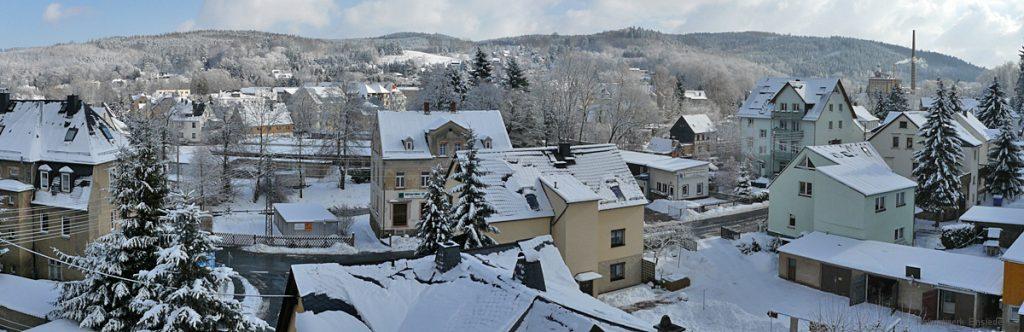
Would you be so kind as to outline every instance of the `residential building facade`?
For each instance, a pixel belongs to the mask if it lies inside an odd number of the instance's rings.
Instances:
[[[1003,331],[1024,331],[1024,325],[1021,319],[1024,318],[1024,237],[1020,237],[1008,248],[1001,258],[1003,265],[1003,297],[1002,301],[1003,313]]]
[[[914,237],[914,199],[916,183],[892,171],[869,143],[861,142],[833,145],[804,147],[794,160],[769,186],[769,207],[768,230],[769,234],[792,239],[809,232],[818,231],[858,239],[912,245]]]
[[[682,115],[670,129],[670,138],[679,142],[681,146],[683,156],[703,160],[708,160],[712,154],[712,144],[717,138],[714,124],[710,118],[705,114]]]
[[[673,200],[696,199],[710,196],[710,171],[713,166],[708,162],[704,161],[628,151],[620,151],[620,153],[636,179],[638,184],[648,199],[668,199]]]
[[[849,96],[840,80],[835,78],[765,78],[758,81],[750,94],[740,107],[737,113],[742,140],[741,151],[760,176],[772,177],[782,171],[804,146],[859,142],[864,140],[863,130],[853,123],[856,119]]]

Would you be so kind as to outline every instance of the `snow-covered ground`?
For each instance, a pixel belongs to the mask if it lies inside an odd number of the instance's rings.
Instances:
[[[336,243],[328,248],[295,248],[279,246],[271,246],[263,244],[259,244],[243,247],[242,250],[258,253],[277,254],[291,254],[314,255],[340,255],[353,254],[357,252],[357,250],[351,246],[343,243]]]
[[[441,64],[446,65],[461,59],[453,57],[422,52],[408,50],[404,50],[401,55],[387,55],[379,57],[382,64],[395,63],[400,63],[410,61],[421,66]]]
[[[357,250],[363,252],[402,251],[411,250],[415,250],[418,244],[418,239],[414,237],[404,236],[393,236],[389,239],[378,239],[375,235],[369,223],[369,215],[361,215],[355,217],[354,221],[350,229],[354,236],[354,243]]]
[[[735,246],[755,238],[764,245],[770,238],[762,233],[747,233],[738,241],[713,238],[700,240],[698,252],[665,253],[659,263],[659,273],[687,275],[693,284],[682,291],[671,292],[642,285],[600,295],[601,300],[626,310],[649,322],[656,323],[662,315],[669,315],[675,323],[686,327],[688,331],[785,331],[789,326],[788,318],[771,319],[766,315],[769,310],[806,319],[833,321],[839,318],[861,322],[881,322],[883,326],[896,323],[897,331],[969,331],[970,329],[944,323],[933,322],[924,324],[915,316],[900,312],[890,315],[890,309],[865,303],[850,307],[847,298],[820,291],[779,278],[777,273],[778,255],[766,251],[744,256]],[[801,330],[807,330],[806,321],[802,321]]]
[[[251,200],[253,181],[245,179],[236,179],[234,183],[236,194],[232,201],[213,208],[216,211],[224,211],[223,215],[215,216],[213,220],[213,231],[217,233],[250,234],[265,234],[265,215],[261,213],[265,207],[264,196],[255,202]],[[317,203],[329,209],[333,207],[352,209],[364,209],[369,205],[370,187],[369,183],[357,184],[350,181],[346,183],[346,190],[337,189],[337,176],[320,179],[309,179],[308,187],[303,190],[303,198],[299,198],[298,190],[288,196],[289,202]],[[280,234],[276,227],[273,234]]]
[[[764,208],[768,206],[768,202],[761,202],[757,203],[715,207],[703,212],[697,212],[696,209],[702,206],[709,205],[722,202],[719,200],[712,199],[696,200],[671,200],[659,199],[647,205],[648,209],[668,215],[680,221],[693,221],[726,215],[756,210]]]

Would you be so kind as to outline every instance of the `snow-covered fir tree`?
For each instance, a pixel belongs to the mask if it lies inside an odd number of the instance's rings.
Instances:
[[[139,275],[140,280],[156,285],[154,290],[159,295],[154,299],[136,301],[135,306],[144,313],[136,329],[157,331],[256,331],[270,328],[262,320],[243,313],[241,304],[230,295],[221,294],[219,290],[238,274],[229,267],[211,267],[204,264],[207,259],[216,249],[210,234],[200,229],[199,210],[194,204],[186,203],[190,199],[184,199],[175,208],[168,210],[162,221],[160,230],[162,247],[157,254],[157,264],[154,269],[141,271]]]
[[[1020,144],[1020,137],[1010,122],[1006,121],[1002,125],[999,136],[994,140],[989,151],[989,163],[987,167],[986,183],[988,183],[990,192],[994,195],[1001,195],[1006,199],[1013,199],[1020,196],[1024,191],[1024,151]]]
[[[488,224],[485,220],[497,211],[486,201],[484,189],[486,186],[479,177],[485,175],[480,168],[480,161],[477,155],[476,138],[471,130],[467,137],[465,157],[458,160],[458,168],[452,177],[458,183],[452,190],[452,196],[458,200],[452,207],[451,217],[455,223],[455,234],[461,233],[466,238],[462,248],[468,249],[489,246],[497,243],[485,233],[499,233],[498,229]]]
[[[993,82],[985,91],[980,103],[976,114],[978,118],[986,127],[994,129],[1002,128],[1004,123],[1010,123],[1012,120],[1012,112],[1005,99],[1005,95],[1000,86],[997,78],[993,78]]]
[[[506,89],[513,90],[528,91],[529,87],[529,82],[523,70],[518,63],[515,57],[511,57],[508,62],[505,68],[505,76],[504,85]]]
[[[887,115],[892,112],[907,112],[911,110],[904,90],[898,84],[892,88],[889,94],[885,98],[885,111],[879,119],[884,120]]]
[[[449,216],[451,209],[450,197],[444,187],[446,179],[445,174],[439,166],[435,166],[432,170],[427,185],[427,190],[425,198],[426,203],[424,213],[417,225],[417,237],[421,240],[416,250],[416,255],[423,255],[435,253],[439,246],[452,240],[452,222]]]
[[[134,281],[140,271],[152,270],[156,266],[160,220],[164,215],[163,204],[168,192],[164,167],[160,160],[157,131],[148,124],[131,120],[130,125],[129,145],[121,151],[119,161],[114,168],[111,194],[117,214],[123,218],[114,221],[115,226],[109,234],[100,237],[86,247],[85,256],[72,256],[59,252],[59,256],[84,272],[84,280],[61,283],[59,296],[52,316],[79,322],[82,327],[100,331],[128,331],[134,329],[142,314],[133,303],[154,300],[157,295],[151,287],[141,282]]]
[[[872,93],[871,99],[874,100],[874,106],[871,110],[871,113],[876,117],[880,119],[884,119],[888,111],[887,102],[888,104],[888,98],[881,90],[877,90]]]
[[[1019,53],[1018,72],[1018,78],[1014,90],[1014,94],[1011,99],[1011,105],[1018,114],[1024,114],[1024,46]]]
[[[446,74],[449,86],[453,94],[453,101],[460,103],[465,101],[469,89],[461,72],[453,66],[449,66],[446,70]],[[445,104],[437,106],[441,107],[446,107],[449,105]]]
[[[928,113],[926,122],[919,131],[919,136],[923,137],[921,150],[917,151],[914,156],[914,161],[918,166],[912,170],[918,184],[916,195],[916,203],[924,210],[938,215],[940,219],[944,216],[944,212],[957,207],[964,199],[961,189],[960,173],[962,157],[962,142],[954,126],[954,107],[951,103],[943,82],[939,79],[935,101]]]
[[[493,75],[493,67],[489,60],[487,54],[483,52],[481,48],[478,47],[475,54],[473,64],[473,68],[470,73],[471,79],[471,83],[474,85],[491,82]]]
[[[947,93],[947,104],[954,114],[958,113],[963,114],[967,113],[963,107],[963,104],[959,94],[958,87],[957,87],[959,82],[954,82],[950,87]]]

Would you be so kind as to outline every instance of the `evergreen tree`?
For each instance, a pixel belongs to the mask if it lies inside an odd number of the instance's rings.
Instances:
[[[888,96],[886,96],[885,109],[886,113],[878,119],[884,120],[888,113],[895,112],[907,112],[911,111],[906,95],[901,87],[897,85],[893,87]]]
[[[81,269],[84,274],[84,280],[62,283],[53,316],[79,322],[82,327],[102,331],[131,331],[142,316],[133,303],[152,301],[157,295],[151,287],[140,282],[133,282],[141,271],[151,270],[156,266],[160,220],[163,216],[163,202],[168,192],[165,173],[157,146],[159,138],[157,132],[151,125],[133,120],[130,128],[129,145],[120,152],[120,160],[114,168],[114,179],[111,193],[117,214],[124,218],[114,221],[115,226],[110,233],[99,238],[87,246],[84,256],[71,256],[58,251],[59,256]]]
[[[452,66],[449,66],[446,70],[448,81],[448,86],[452,94],[451,101],[455,101],[459,103],[464,102],[469,89],[464,80],[460,71]],[[448,107],[447,103],[439,104],[438,107]]]
[[[487,83],[491,82],[493,73],[493,68],[486,54],[478,47],[474,58],[473,69],[470,73],[471,77],[471,83],[474,85],[478,85],[482,83]]]
[[[1018,74],[1018,78],[1014,90],[1014,94],[1011,100],[1011,105],[1015,111],[1019,114],[1024,114],[1024,49],[1023,47],[1019,54],[1020,59],[1018,65],[1019,65]]]
[[[961,189],[960,173],[962,156],[962,142],[955,129],[954,120],[954,109],[943,83],[939,80],[935,101],[928,113],[926,122],[921,128],[918,135],[922,137],[922,149],[916,152],[914,156],[914,161],[917,165],[913,172],[918,184],[916,196],[917,205],[926,211],[934,213],[942,219],[944,212],[957,207],[964,199]]]
[[[523,71],[515,58],[511,57],[505,69],[506,78],[504,82],[506,89],[513,90],[528,91],[529,87],[529,83]]]
[[[157,286],[158,298],[136,302],[139,311],[144,313],[136,328],[155,331],[255,331],[269,328],[262,320],[243,314],[240,303],[232,297],[219,294],[218,290],[224,285],[231,282],[230,278],[238,275],[229,267],[211,267],[204,264],[208,255],[212,255],[216,248],[210,234],[200,229],[199,210],[194,204],[182,203],[174,209],[168,210],[162,221],[160,231],[163,248],[157,253],[157,264],[154,269],[140,272],[139,276],[141,280]]]
[[[871,109],[873,115],[881,120],[885,119],[890,109],[888,105],[889,99],[881,90],[876,90],[872,95],[872,97],[875,101],[874,107]]]
[[[467,249],[496,245],[495,241],[486,234],[486,232],[499,233],[498,229],[488,224],[485,220],[497,211],[486,201],[485,194],[483,190],[487,186],[479,178],[485,174],[479,169],[480,164],[475,143],[476,137],[470,130],[467,140],[465,157],[457,159],[459,167],[453,175],[453,179],[459,183],[452,190],[453,197],[457,197],[457,203],[453,205],[451,214],[455,224],[455,230],[467,237],[462,248]]]
[[[959,82],[955,82],[949,89],[947,95],[947,104],[954,114],[965,114],[966,110],[963,108],[963,104],[959,94],[957,86]]]
[[[450,198],[444,187],[446,180],[445,175],[440,166],[435,166],[432,170],[427,184],[427,192],[425,198],[426,204],[424,214],[417,225],[417,235],[420,239],[420,243],[416,250],[416,255],[434,254],[441,245],[452,240],[452,223],[448,214],[451,210]]]
[[[1012,122],[1012,112],[1005,99],[1005,94],[1001,89],[997,79],[993,77],[993,82],[985,91],[976,114],[978,118],[986,127],[994,129],[1002,128],[1004,124],[1008,124]]]
[[[991,193],[995,195],[1001,195],[1006,199],[1013,199],[1020,196],[1024,191],[1024,151],[1020,144],[1020,137],[1009,122],[1003,122],[1000,133],[993,143],[988,155],[990,162],[987,166],[986,182],[989,186]]]

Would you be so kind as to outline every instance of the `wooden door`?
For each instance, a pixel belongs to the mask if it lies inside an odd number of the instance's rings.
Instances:
[[[922,296],[922,307],[921,316],[924,321],[928,321],[937,319],[938,307],[938,290],[934,289],[924,293]]]

